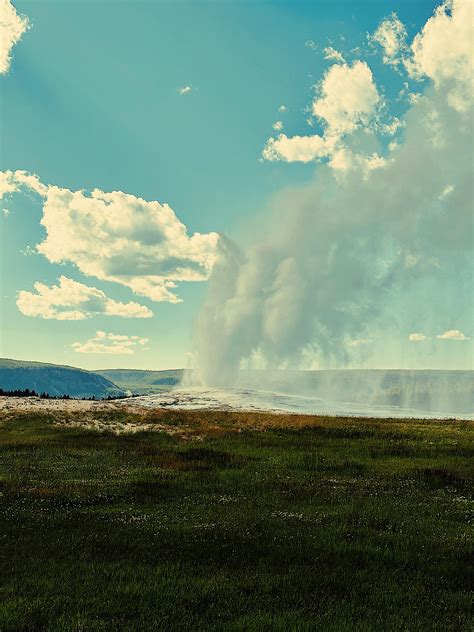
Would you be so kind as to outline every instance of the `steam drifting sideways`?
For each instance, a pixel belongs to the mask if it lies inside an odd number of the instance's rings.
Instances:
[[[240,367],[294,367],[347,366],[364,345],[353,345],[354,341],[370,342],[370,330],[397,326],[397,319],[410,296],[412,300],[422,279],[434,289],[429,306],[418,300],[410,306],[423,323],[440,317],[438,327],[443,328],[441,317],[470,300],[458,288],[468,287],[472,272],[472,207],[473,191],[471,171],[473,104],[473,12],[471,2],[456,0],[437,9],[410,46],[403,44],[391,52],[391,66],[403,68],[408,81],[420,81],[423,94],[410,97],[403,123],[403,139],[386,147],[382,140],[381,104],[376,91],[371,91],[372,114],[361,105],[364,116],[359,116],[344,96],[328,92],[331,67],[322,82],[313,108],[325,133],[320,137],[288,137],[281,135],[264,158],[309,162],[308,147],[315,147],[313,159],[319,163],[311,183],[284,191],[276,198],[266,232],[244,252],[224,237],[218,243],[219,254],[211,276],[209,294],[196,326],[196,364],[200,383],[214,386],[235,384]],[[297,152],[278,153],[278,142],[304,143],[305,153],[302,159]],[[372,81],[371,71],[356,63],[337,67]],[[350,118],[350,124],[335,123],[337,116]],[[465,279],[454,288],[450,278]],[[398,50],[399,64],[393,62]]]

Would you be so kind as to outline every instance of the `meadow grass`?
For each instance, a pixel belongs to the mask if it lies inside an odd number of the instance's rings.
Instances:
[[[138,432],[120,435],[57,422],[80,422],[80,413],[17,413],[1,418],[1,560],[2,595],[0,630],[167,630],[297,630],[472,630],[473,432],[472,422],[360,419],[220,412],[155,411],[136,413],[118,410],[95,412],[105,423],[135,424]],[[157,423],[166,428],[159,432],[140,432],[140,425]]]

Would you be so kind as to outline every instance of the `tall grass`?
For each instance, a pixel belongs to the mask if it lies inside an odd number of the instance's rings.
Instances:
[[[467,630],[471,629],[473,502],[473,426],[470,422],[344,419],[239,413],[158,411],[145,414],[98,412],[107,424],[161,424],[163,431],[126,434],[93,431],[57,422],[81,422],[78,416],[20,414],[1,420],[2,509],[0,630],[339,630]]]

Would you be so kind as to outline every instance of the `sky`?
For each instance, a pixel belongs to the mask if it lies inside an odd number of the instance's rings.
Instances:
[[[232,356],[240,366],[411,368],[472,368],[472,185],[466,184],[466,167],[472,161],[472,3],[462,0],[438,8],[434,1],[191,1],[93,1],[0,0],[0,170],[0,249],[0,356],[65,364],[91,369],[117,367],[164,369],[210,362],[221,371],[216,355]],[[386,192],[394,202],[385,213],[376,213]],[[429,133],[418,132],[426,119],[430,121]],[[322,276],[322,261],[331,263]]]

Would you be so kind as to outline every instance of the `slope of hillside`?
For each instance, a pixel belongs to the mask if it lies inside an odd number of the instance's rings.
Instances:
[[[6,391],[29,389],[40,393],[44,392],[52,396],[68,395],[72,397],[90,397],[101,398],[109,396],[121,396],[125,392],[109,380],[99,374],[74,367],[42,363],[13,360],[0,358],[0,388]]]

